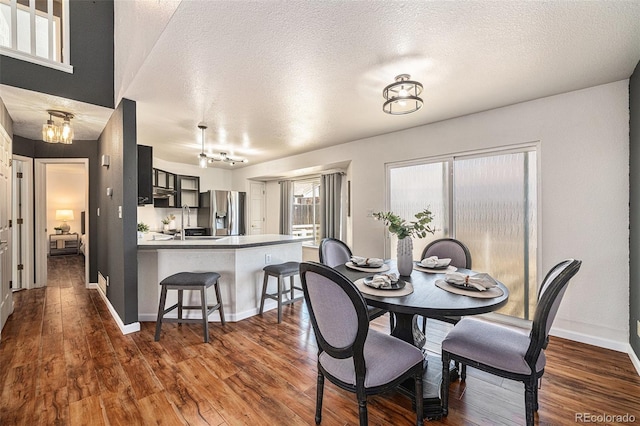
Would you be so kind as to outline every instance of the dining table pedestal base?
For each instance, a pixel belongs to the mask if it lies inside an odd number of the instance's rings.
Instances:
[[[410,314],[403,314],[395,313],[396,325],[391,335],[405,341],[413,344],[423,350],[425,359],[424,363],[423,386],[423,398],[424,418],[433,420],[442,418],[443,414],[440,395],[440,391],[442,382],[442,361],[440,355],[423,349],[426,341],[425,334],[418,328],[418,316]],[[415,402],[414,395],[415,389],[413,381],[410,379],[401,384],[399,388],[401,392],[410,398],[415,409]],[[458,379],[458,371],[453,362],[450,369],[450,380],[453,382]]]

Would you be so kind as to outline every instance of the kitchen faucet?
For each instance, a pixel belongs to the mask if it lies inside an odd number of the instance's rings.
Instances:
[[[181,223],[180,238],[181,240],[185,240],[186,234],[185,235],[184,220],[184,216],[185,210],[186,208],[187,214],[187,226],[191,227],[190,226],[190,209],[188,205],[184,204],[181,209]]]

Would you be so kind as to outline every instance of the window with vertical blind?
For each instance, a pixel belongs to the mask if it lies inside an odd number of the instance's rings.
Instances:
[[[447,158],[427,159],[387,165],[388,208],[408,221],[413,219],[414,214],[428,207],[434,215],[435,235],[429,235],[424,239],[414,239],[414,258],[418,261],[426,244],[435,239],[446,237],[456,238],[466,244],[471,253],[474,270],[491,274],[506,285],[510,292],[509,302],[499,313],[525,319],[532,319],[536,304],[537,272],[537,247],[538,223],[537,158],[535,146],[525,146],[505,151],[484,152],[477,154],[462,154]],[[396,240],[390,237],[387,252],[394,255]]]

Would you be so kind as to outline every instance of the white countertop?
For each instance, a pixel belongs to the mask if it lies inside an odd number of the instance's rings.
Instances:
[[[138,240],[138,247],[140,250],[167,249],[186,249],[201,248],[222,249],[251,247],[302,242],[308,240],[309,238],[287,235],[271,234],[221,237],[216,239],[208,239],[201,237],[189,237],[185,240],[176,240],[172,239],[166,240],[154,240],[153,237],[162,236],[162,234],[144,234],[143,238]]]

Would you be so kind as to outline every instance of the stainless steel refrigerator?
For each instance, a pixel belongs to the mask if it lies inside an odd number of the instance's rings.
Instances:
[[[246,203],[246,192],[210,190],[205,192],[200,193],[198,213],[198,226],[206,228],[206,235],[217,236],[240,235],[245,235],[246,231],[245,221]]]

